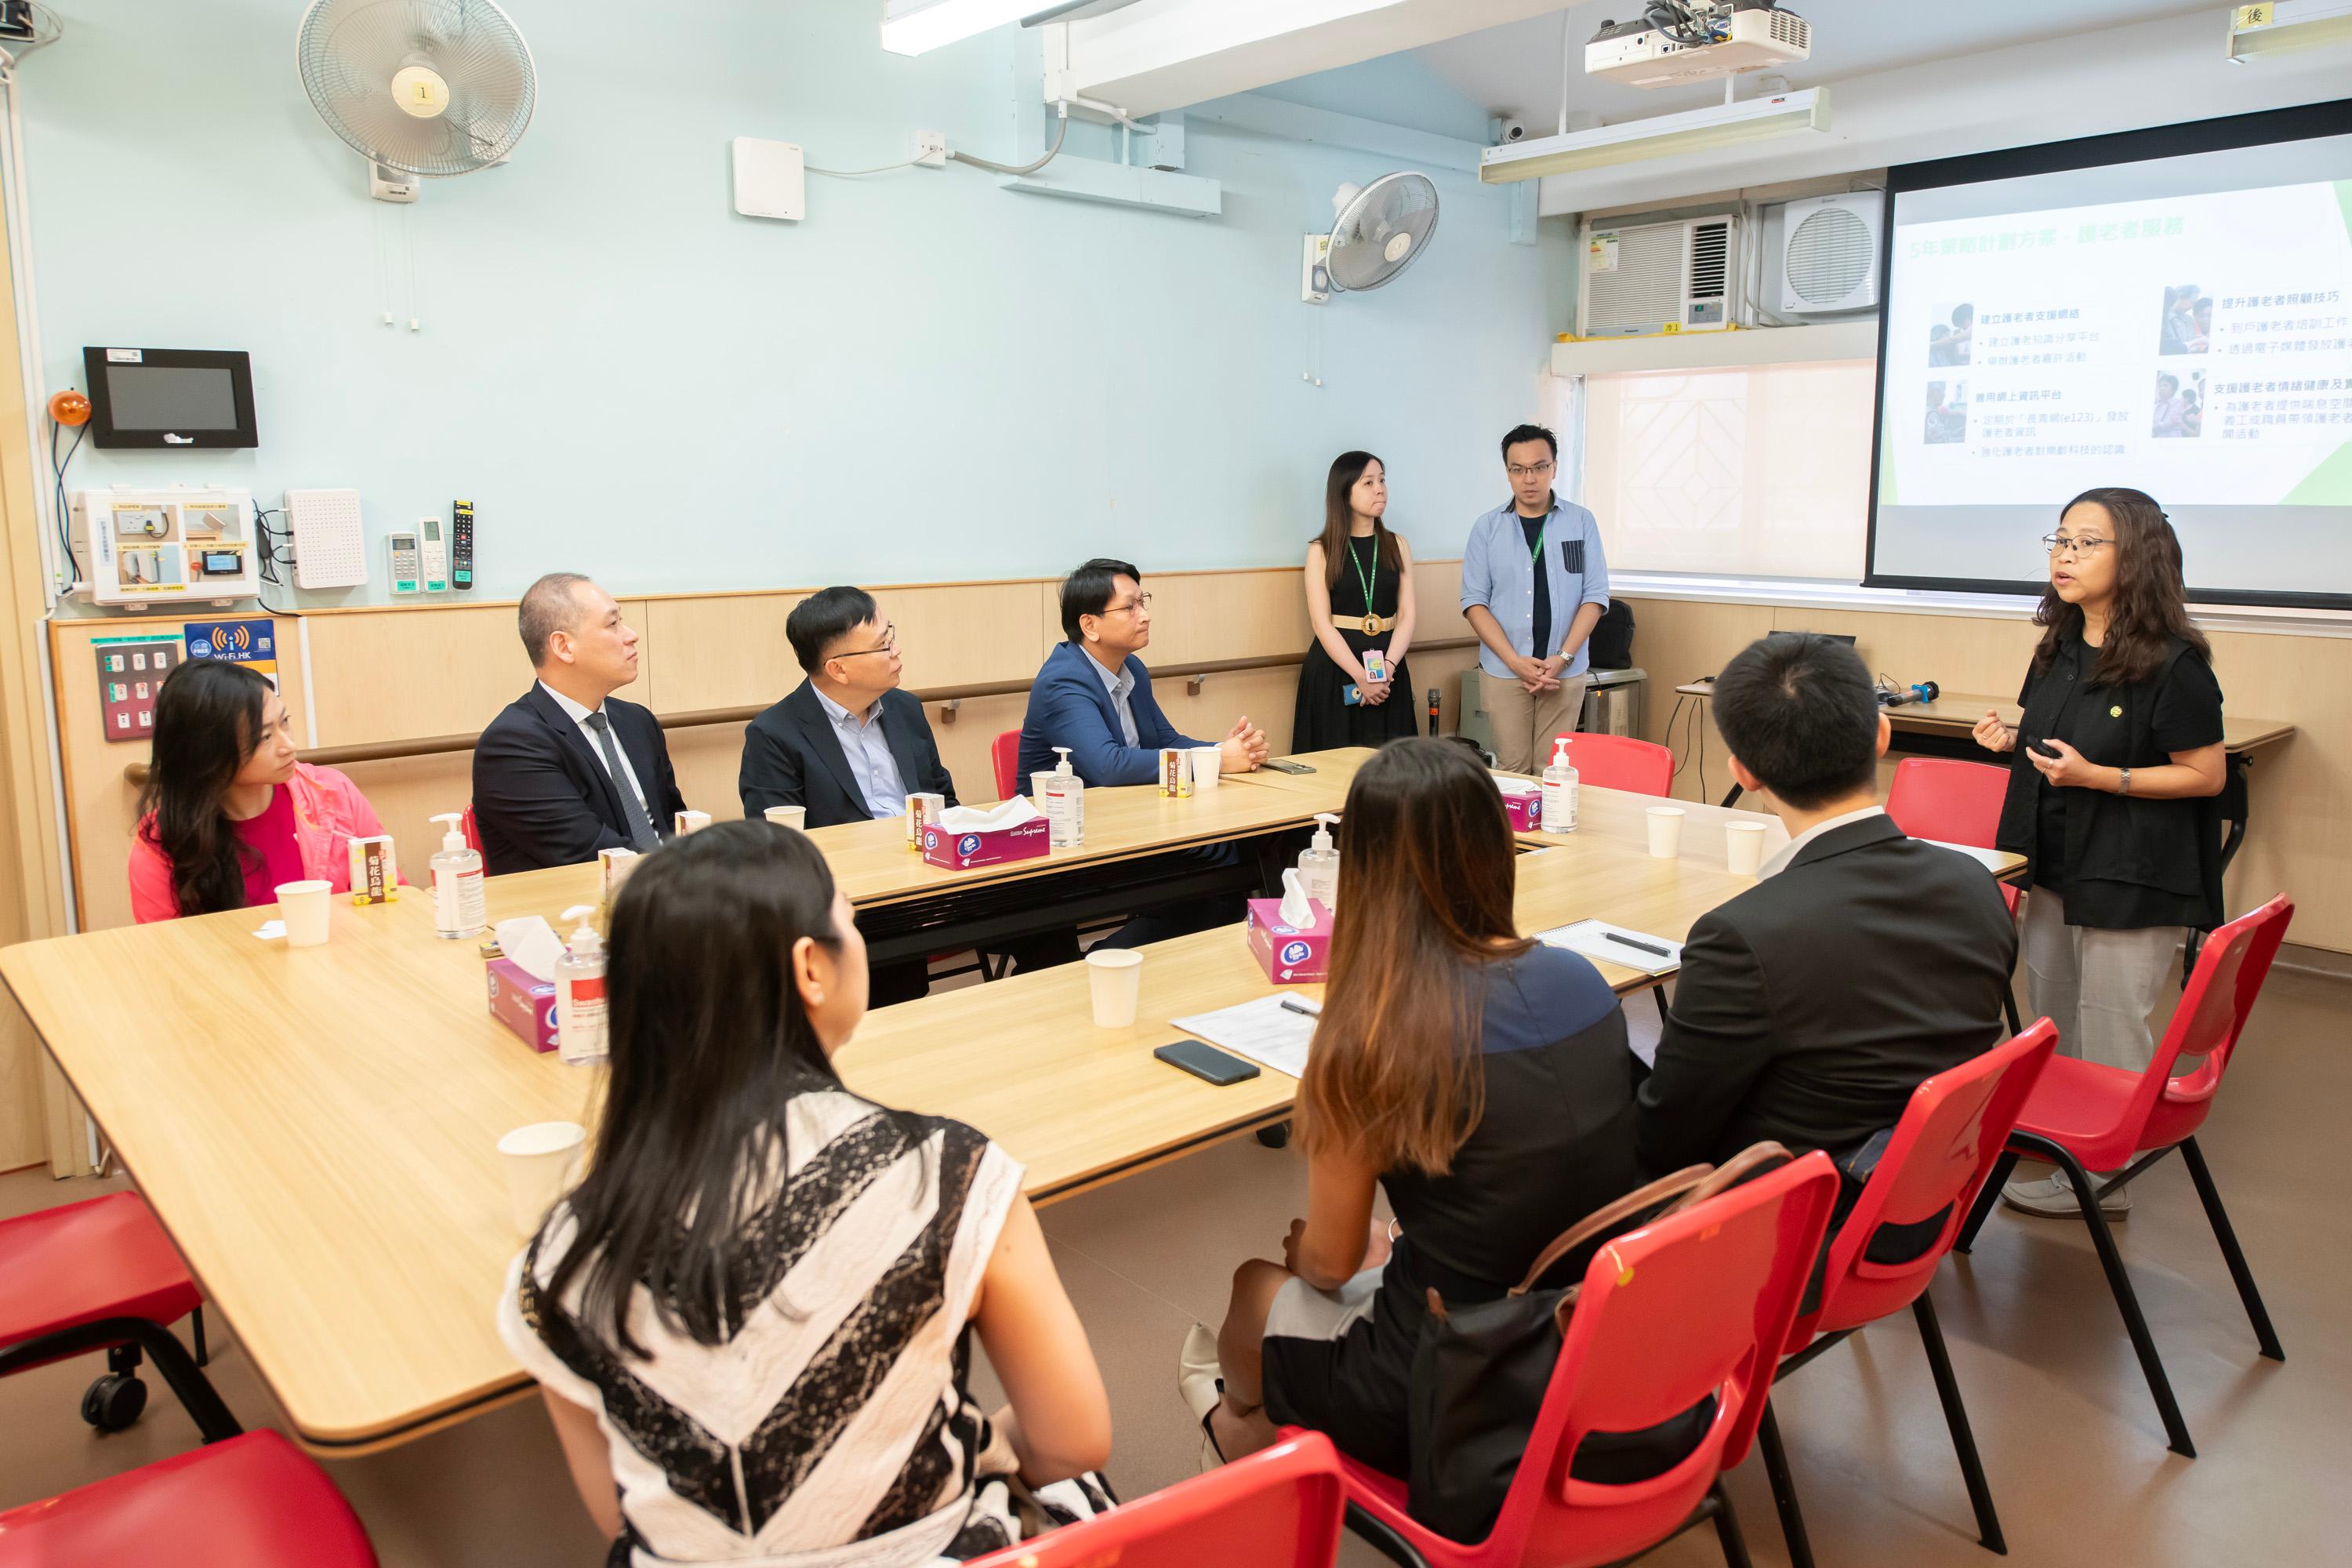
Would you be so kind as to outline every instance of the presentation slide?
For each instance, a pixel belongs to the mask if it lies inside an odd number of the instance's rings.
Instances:
[[[2039,584],[2060,504],[2094,485],[2130,485],[2158,498],[2181,536],[2190,587],[2218,597],[2352,595],[2352,134],[1916,189],[1895,188],[1891,235],[1872,578],[1961,584]]]

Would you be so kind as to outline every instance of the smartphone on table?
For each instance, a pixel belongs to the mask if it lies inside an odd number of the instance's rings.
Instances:
[[[1158,1047],[1153,1054],[1159,1059],[1220,1088],[1260,1077],[1260,1068],[1255,1064],[1196,1040],[1187,1038]]]

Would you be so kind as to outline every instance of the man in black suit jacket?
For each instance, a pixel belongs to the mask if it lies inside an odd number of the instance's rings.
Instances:
[[[751,722],[747,730],[738,784],[746,818],[757,819],[772,805],[803,805],[808,828],[900,816],[908,793],[941,794],[950,807],[960,804],[920,703],[899,688],[903,667],[895,626],[886,624],[872,596],[856,587],[825,587],[795,608],[786,622],[786,637],[808,679]]]
[[[1876,763],[1889,739],[1866,669],[1850,647],[1818,637],[1781,633],[1750,645],[1715,680],[1713,710],[1743,789],[1767,791],[1793,839],[1764,866],[1758,885],[1703,917],[1691,930],[1652,1073],[1640,1090],[1636,1114],[1637,1155],[1653,1174],[1726,1157],[1759,1140],[1776,1140],[1798,1153],[1822,1148],[1853,1172],[1875,1133],[1894,1127],[1921,1080],[1977,1056],[2005,1038],[2004,1009],[2018,940],[1995,881],[1974,858],[1906,836],[1877,805]]]
[[[611,596],[583,575],[560,572],[543,576],[526,592],[519,607],[519,632],[539,678],[533,687],[495,718],[476,744],[473,760],[473,806],[487,871],[493,875],[587,861],[605,847],[655,848],[674,831],[676,813],[687,809],[675,780],[663,733],[650,710],[610,696],[637,678],[638,639]]]

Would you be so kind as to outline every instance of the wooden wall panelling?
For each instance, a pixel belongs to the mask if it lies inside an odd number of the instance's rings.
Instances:
[[[1734,654],[1773,628],[1774,608],[1769,605],[1629,598],[1635,616],[1633,659],[1647,673],[1649,685],[1644,702],[1644,738],[1674,748],[1678,768],[1672,793],[1678,798],[1719,801],[1733,783],[1725,761],[1727,753],[1714,725],[1710,702],[1677,698],[1674,687],[1717,672]]]
[[[807,595],[802,593],[764,593],[749,595],[655,598],[645,603],[643,618],[635,622],[644,644],[662,649],[665,679],[656,684],[640,678],[640,690],[624,694],[661,712],[686,712],[776,701],[803,679],[784,637],[784,620]]]
[[[2221,632],[2210,636],[2226,710],[2245,716],[2290,721],[2298,727],[2292,738],[2255,752],[2250,776],[2252,817],[2249,833],[2226,878],[2226,907],[2242,914],[2284,889],[2298,901],[2289,942],[2352,952],[2352,639]]]
[[[316,692],[317,746],[339,746],[478,731],[528,687],[532,676],[518,636],[514,601],[318,611],[303,616]],[[290,658],[299,643],[281,642]]]

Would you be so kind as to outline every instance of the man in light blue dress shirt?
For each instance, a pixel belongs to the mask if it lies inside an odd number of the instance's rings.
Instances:
[[[1492,728],[1497,767],[1508,772],[1533,773],[1549,762],[1552,737],[1577,730],[1588,678],[1588,638],[1609,605],[1608,574],[1597,520],[1588,509],[1559,499],[1551,488],[1557,470],[1557,439],[1549,428],[1523,424],[1503,437],[1502,449],[1513,500],[1476,518],[1465,546],[1461,576],[1461,607],[1481,643],[1481,693]]]

